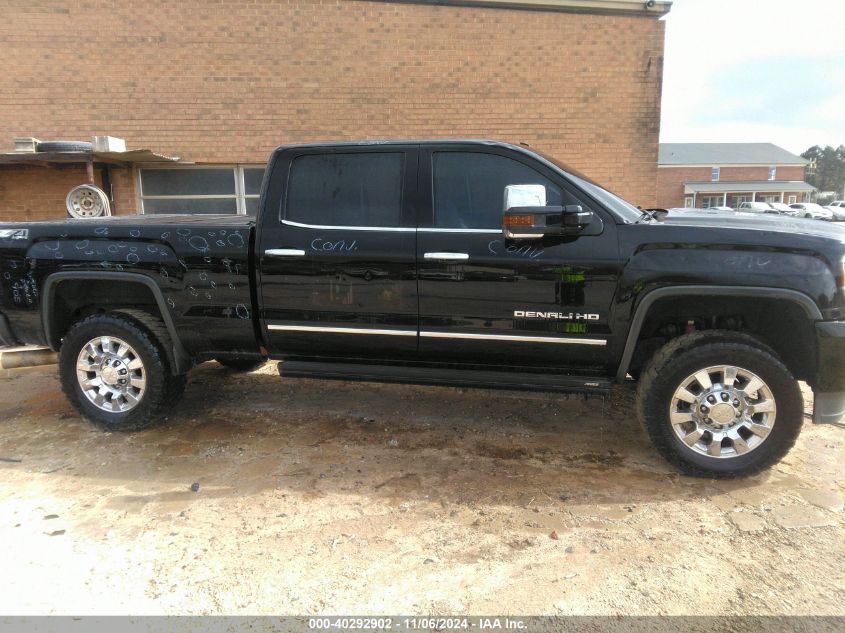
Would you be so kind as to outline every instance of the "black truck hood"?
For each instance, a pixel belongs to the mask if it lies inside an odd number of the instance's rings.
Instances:
[[[845,226],[830,222],[770,214],[737,213],[733,214],[669,214],[658,223],[659,225],[689,227],[691,231],[697,227],[728,232],[724,235],[735,235],[735,231],[761,231],[830,239],[845,243]]]

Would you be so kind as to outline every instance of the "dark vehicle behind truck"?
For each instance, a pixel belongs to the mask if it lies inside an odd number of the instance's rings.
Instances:
[[[191,366],[212,358],[233,369],[250,370],[268,359],[282,360],[282,376],[602,393],[631,376],[638,381],[638,414],[660,454],[686,473],[713,476],[749,474],[769,465],[789,451],[802,425],[803,401],[797,380],[808,381],[815,393],[814,422],[837,422],[845,411],[845,294],[842,287],[845,228],[777,216],[669,216],[659,221],[551,158],[519,146],[486,141],[417,142],[326,143],[278,147],[267,166],[257,220],[242,216],[141,216],[0,225],[0,345],[41,344],[60,351],[60,375],[65,393],[82,414],[108,430],[140,430],[158,419],[180,398]]]

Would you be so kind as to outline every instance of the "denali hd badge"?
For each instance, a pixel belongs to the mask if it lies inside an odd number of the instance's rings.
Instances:
[[[553,312],[525,311],[517,310],[514,313],[514,318],[539,319],[577,321],[598,321],[600,318],[599,314],[585,313],[579,313],[569,312],[567,313]]]

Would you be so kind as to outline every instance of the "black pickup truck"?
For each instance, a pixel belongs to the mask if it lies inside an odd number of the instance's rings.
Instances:
[[[800,379],[815,390],[814,422],[834,422],[845,412],[845,229],[809,220],[741,215],[658,217],[634,207],[556,160],[524,147],[485,141],[319,143],[278,148],[272,155],[263,181],[258,218],[223,216],[142,216],[0,225],[0,344],[43,344],[60,351],[60,377],[67,397],[83,415],[109,430],[138,430],[158,419],[182,395],[191,366],[212,358],[233,369],[250,370],[269,358],[279,360],[282,376],[600,393],[623,381],[638,380],[638,415],[660,454],[686,473],[713,476],[749,474],[773,463],[793,446],[804,418]]]

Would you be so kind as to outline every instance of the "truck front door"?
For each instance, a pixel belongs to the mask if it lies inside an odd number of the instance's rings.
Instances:
[[[417,351],[418,321],[415,253],[416,235],[414,200],[417,172],[417,147],[368,145],[325,148],[284,149],[275,162],[265,190],[265,206],[258,231],[259,293],[262,321],[271,356],[375,358],[415,357]]]
[[[423,210],[418,242],[420,322],[420,356],[429,361],[509,366],[551,366],[559,368],[599,368],[608,364],[609,314],[620,268],[616,229],[613,219],[561,176],[529,155],[499,147],[456,146],[424,147],[420,154],[420,183],[431,183],[420,187]],[[544,185],[549,205],[580,205],[595,212],[592,224],[576,237],[545,237],[533,240],[505,240],[502,232],[503,198],[506,185]]]

